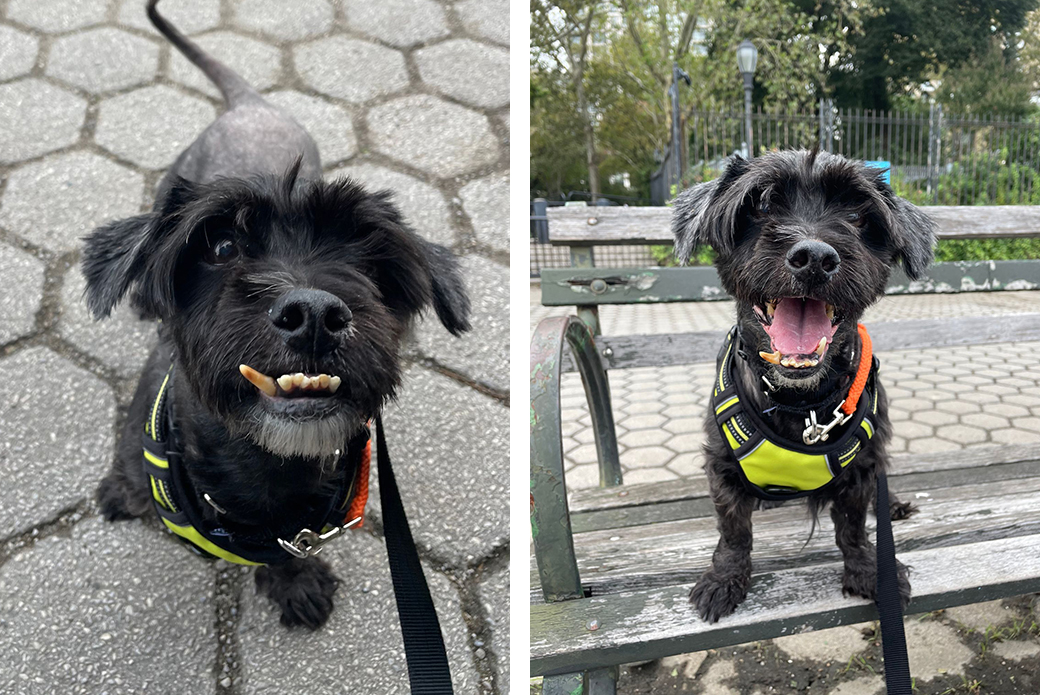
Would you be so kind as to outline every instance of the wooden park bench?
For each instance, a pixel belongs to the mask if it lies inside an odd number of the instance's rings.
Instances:
[[[536,327],[531,346],[531,521],[535,557],[532,565],[531,674],[543,677],[544,695],[579,692],[590,695],[615,693],[619,665],[876,619],[873,603],[841,596],[841,558],[827,517],[808,546],[804,505],[792,504],[755,514],[754,576],[747,600],[733,614],[712,625],[700,619],[686,597],[710,561],[718,538],[706,478],[623,486],[606,370],[677,365],[713,361],[725,332],[713,331],[658,335],[600,336],[598,310],[600,305],[725,300],[713,268],[593,268],[592,247],[613,244],[670,244],[669,208],[550,208],[550,242],[570,246],[575,268],[542,271],[542,304],[575,307],[577,316],[547,318]],[[895,455],[889,481],[893,491],[920,507],[916,516],[893,524],[899,558],[912,568],[913,597],[908,614],[1040,591],[1040,445],[983,447],[936,455]],[[870,327],[875,351],[952,347],[958,345],[1040,340],[1040,312],[1034,314],[873,323]],[[921,293],[1036,289],[1040,284],[1040,260],[935,264],[924,281],[911,283],[897,270],[890,281],[889,293]],[[560,382],[562,373],[579,371],[585,387],[599,460],[600,488],[567,493],[561,437]],[[924,209],[940,223],[941,238],[1040,237],[1040,207],[946,207]]]

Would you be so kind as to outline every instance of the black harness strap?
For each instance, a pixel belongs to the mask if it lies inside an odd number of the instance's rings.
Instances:
[[[433,602],[410,530],[390,461],[380,416],[376,416],[376,437],[380,498],[385,540],[401,627],[412,695],[452,695],[454,691],[441,630]]]
[[[891,522],[887,476],[881,471],[877,476],[876,514],[877,518],[877,541],[876,545],[877,563],[876,605],[880,619],[887,695],[911,695],[911,681],[898,580],[898,573]]]

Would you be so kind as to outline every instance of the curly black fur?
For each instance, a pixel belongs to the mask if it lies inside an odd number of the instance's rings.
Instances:
[[[101,227],[87,238],[83,258],[87,303],[96,318],[104,318],[128,294],[142,314],[161,319],[159,344],[146,364],[133,399],[113,467],[96,492],[102,513],[109,521],[141,516],[152,510],[150,487],[142,468],[141,433],[158,387],[171,364],[175,365],[172,402],[183,466],[198,498],[197,505],[214,525],[255,537],[269,537],[314,507],[337,484],[336,453],[394,396],[401,377],[400,346],[414,318],[431,307],[453,335],[468,330],[469,303],[454,255],[447,249],[425,241],[405,224],[387,192],[372,193],[353,180],[323,181],[316,145],[289,115],[266,102],[238,77],[158,16],[153,0],[148,9],[154,24],[220,87],[230,106],[180,157],[161,182],[153,211]],[[281,607],[283,623],[317,628],[328,618],[337,581],[326,565],[312,558],[263,569],[256,574],[258,588]],[[341,305],[350,322],[320,340],[289,339],[270,310],[283,296],[303,289]],[[265,397],[238,373],[242,363],[271,376],[300,372],[341,376],[340,389],[309,410]],[[205,491],[227,512],[220,514],[201,499]],[[313,448],[319,438],[329,450],[303,452],[301,442]]]
[[[733,159],[722,177],[683,192],[676,200],[673,224],[677,256],[684,260],[700,245],[711,245],[717,253],[715,264],[723,287],[736,301],[739,326],[755,360],[758,349],[771,352],[770,338],[753,308],[772,298],[812,296],[835,306],[840,324],[818,367],[797,370],[761,362],[756,373],[740,359],[734,361],[735,374],[760,413],[779,403],[793,407],[820,402],[855,371],[860,344],[856,326],[864,311],[882,296],[892,267],[899,262],[910,279],[918,278],[931,261],[935,237],[935,224],[912,205],[895,196],[878,171],[838,156],[812,151],[773,152],[753,160]],[[745,599],[751,576],[752,512],[759,503],[744,487],[733,452],[723,439],[711,414],[706,420],[705,466],[716,511],[720,539],[711,565],[689,595],[703,619],[713,622],[729,614]],[[865,531],[866,514],[875,496],[876,473],[889,467],[885,447],[891,436],[887,399],[880,384],[875,436],[835,484],[807,499],[814,525],[819,512],[830,504],[837,544],[844,557],[843,591],[849,594],[874,599],[876,571],[875,550]],[[831,277],[798,277],[784,264],[789,249],[804,238],[831,245],[841,259],[838,269]],[[804,416],[775,409],[768,417],[777,434],[800,442]],[[894,499],[889,512],[893,519],[906,518],[914,509]],[[900,586],[905,604],[911,594],[906,569],[900,564]],[[759,378],[763,372],[779,388],[767,398]]]

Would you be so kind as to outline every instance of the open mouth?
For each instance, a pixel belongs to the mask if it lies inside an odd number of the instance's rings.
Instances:
[[[760,357],[769,363],[793,369],[816,368],[825,354],[841,320],[833,305],[822,300],[805,297],[786,297],[767,301],[760,305],[755,305],[754,309],[766,333],[770,337],[772,352],[760,351]]]
[[[244,364],[239,367],[240,374],[267,397],[275,399],[328,398],[334,395],[341,385],[341,377],[322,373],[310,375],[299,372],[295,373],[284,374],[276,378],[258,371]]]

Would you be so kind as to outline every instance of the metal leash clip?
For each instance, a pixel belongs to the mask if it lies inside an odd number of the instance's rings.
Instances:
[[[811,445],[828,439],[830,431],[839,426],[844,424],[853,417],[853,414],[846,414],[840,410],[846,400],[842,400],[836,407],[833,412],[834,419],[830,422],[824,425],[818,424],[815,410],[810,412],[810,416],[805,419],[806,428],[803,432],[803,442],[807,445]]]
[[[302,559],[316,555],[321,552],[325,544],[339,536],[348,529],[359,523],[363,517],[358,517],[342,525],[334,527],[328,531],[320,534],[309,529],[305,528],[298,532],[291,542],[278,537],[277,541],[282,548],[293,556]]]

